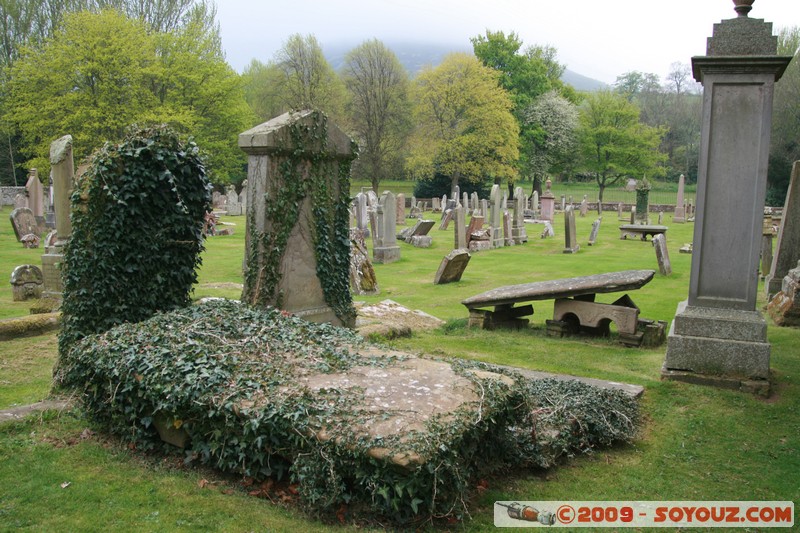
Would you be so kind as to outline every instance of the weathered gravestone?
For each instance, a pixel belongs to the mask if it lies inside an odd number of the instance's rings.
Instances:
[[[516,244],[513,238],[511,217],[508,211],[503,211],[502,217],[503,229],[503,241],[505,246],[512,246]]]
[[[440,224],[439,230],[447,230],[451,221],[453,217],[453,209],[449,208],[444,211]]]
[[[767,311],[774,321],[777,326],[787,326],[800,327],[800,260],[795,268],[789,271],[783,280],[781,290],[770,301],[767,307]]]
[[[588,208],[587,195],[584,195],[579,208],[580,217],[586,217],[588,212]]]
[[[575,221],[574,211],[571,205],[567,205],[564,212],[565,224],[565,247],[562,253],[576,253],[580,248],[577,239]]]
[[[369,254],[365,241],[364,231],[357,228],[350,228],[349,235],[351,244],[350,265],[350,287],[354,294],[361,295],[371,295],[378,294],[379,290],[375,273],[373,266],[369,258]]]
[[[242,210],[242,206],[239,200],[239,196],[234,186],[229,184],[226,191],[226,204],[227,214],[230,216],[240,216],[243,214]]]
[[[55,215],[55,227],[57,234],[55,243],[47,248],[42,256],[42,269],[44,284],[44,294],[49,297],[60,298],[63,288],[60,267],[64,260],[64,247],[72,232],[70,217],[70,199],[74,185],[74,162],[72,152],[72,135],[66,135],[50,144],[50,157],[53,194],[53,207]]]
[[[651,187],[647,179],[642,179],[636,187],[636,208],[635,212],[634,223],[645,225],[649,224],[649,193]]]
[[[373,238],[373,259],[376,263],[387,264],[394,262],[400,259],[400,248],[396,241],[396,200],[394,196],[390,191],[386,191],[381,196],[376,210],[377,222],[376,232]]]
[[[284,114],[240,134],[237,144],[248,155],[248,209],[245,253],[243,301],[255,306],[275,306],[315,322],[330,322],[336,325],[353,326],[355,317],[348,282],[350,250],[348,228],[349,166],[355,156],[352,140],[319,111],[305,110]],[[318,268],[320,260],[325,268]]]
[[[38,247],[42,230],[39,226],[31,210],[25,206],[20,208],[16,208],[10,213],[9,217],[17,240],[27,248],[34,248]]]
[[[432,237],[428,235],[435,223],[435,221],[431,220],[418,219],[416,223],[413,227],[404,229],[400,234],[400,237],[406,242],[420,248],[426,248],[430,246],[432,242]]]
[[[588,243],[589,246],[593,246],[595,243],[598,235],[602,217],[595,220],[592,224],[592,226]]]
[[[677,197],[675,210],[673,216],[673,222],[682,223],[686,223],[686,214],[684,204],[685,175],[681,174],[679,178]]]
[[[668,277],[672,272],[666,241],[666,238],[664,234],[657,234],[652,239],[652,243],[655,249],[655,252],[660,274]]]
[[[502,232],[502,196],[499,185],[496,184],[492,186],[490,198],[491,202],[490,213],[490,232],[492,244],[492,248],[499,248],[503,246],[504,242]]]
[[[444,257],[434,277],[434,284],[444,284],[459,281],[470,260],[471,256],[466,249],[453,249],[448,255]]]
[[[541,206],[541,219],[552,223],[554,220],[554,214],[555,198],[551,190],[552,183],[549,177],[545,183],[545,191],[540,198]]]
[[[405,204],[405,196],[402,192],[396,195],[396,225],[406,225]]]
[[[30,299],[37,299],[41,297],[43,289],[43,279],[41,270],[35,265],[26,264],[17,266],[12,273],[10,281],[12,288],[13,301],[24,301]]]
[[[466,207],[462,206],[458,206],[453,210],[454,226],[454,249],[467,249],[467,232],[465,212]]]
[[[772,35],[772,24],[746,16],[750,8],[742,2],[735,7],[739,16],[714,25],[713,36],[708,39],[707,55],[692,57],[693,77],[704,85],[697,195],[697,207],[688,301],[680,303],[670,331],[662,375],[666,378],[727,387],[766,394],[769,390],[770,349],[765,318],[755,309],[758,283],[758,265],[770,143],[771,113],[774,86],[791,60],[791,56],[776,56],[777,38]]]
[[[781,288],[783,279],[788,273],[800,260],[800,160],[794,163],[783,211],[783,219],[778,234],[775,254],[772,261],[770,270],[764,284],[768,299],[772,298]]]
[[[44,191],[43,186],[38,176],[38,172],[36,168],[31,168],[29,171],[29,175],[26,184],[26,188],[28,196],[28,207],[30,208],[37,220],[44,217]]]
[[[527,200],[521,187],[516,187],[514,194],[513,219],[512,224],[512,232],[513,242],[516,244],[521,244],[527,242],[528,238],[525,226],[524,216],[527,202]]]
[[[28,208],[28,197],[24,194],[21,193],[14,196],[14,209]]]
[[[554,237],[555,235],[554,229],[552,225],[549,221],[544,221],[544,227],[542,232],[541,233],[541,238],[543,238]]]

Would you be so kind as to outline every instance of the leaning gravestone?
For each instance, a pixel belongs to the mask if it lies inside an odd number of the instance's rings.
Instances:
[[[471,256],[466,249],[453,249],[448,255],[444,257],[440,266],[435,275],[434,284],[444,284],[459,281],[470,260]]]
[[[248,209],[245,252],[243,301],[255,306],[277,306],[313,322],[330,322],[336,325],[353,326],[355,315],[348,283],[350,249],[348,229],[349,166],[355,156],[352,140],[320,112],[311,110],[286,113],[239,135],[238,145],[248,155]]]
[[[778,234],[775,253],[772,261],[770,270],[764,284],[768,299],[772,298],[781,288],[782,283],[789,270],[795,267],[800,259],[800,160],[794,163],[783,211],[783,219]]]
[[[32,211],[26,207],[13,209],[9,216],[17,240],[27,248],[33,248],[38,247],[41,230],[37,223]]]
[[[658,263],[660,275],[669,276],[672,272],[666,241],[666,238],[664,234],[659,234],[652,237],[652,243],[655,249],[656,258]]]
[[[574,211],[572,205],[567,205],[564,212],[565,222],[565,247],[562,253],[575,253],[581,248],[577,241]]]
[[[371,295],[378,294],[379,290],[375,273],[373,266],[369,258],[369,255],[365,241],[364,231],[357,228],[350,228],[349,233],[351,243],[350,266],[350,286],[354,294],[361,295]]]
[[[599,230],[602,218],[597,218],[592,224],[592,226],[588,243],[589,246],[593,246],[595,244]]]
[[[407,228],[401,232],[401,238],[406,242],[416,247],[425,248],[429,247],[432,242],[432,237],[428,235],[435,223],[433,220],[429,220],[419,219],[413,227]]]

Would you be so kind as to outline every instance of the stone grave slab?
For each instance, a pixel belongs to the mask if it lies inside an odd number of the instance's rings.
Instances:
[[[652,239],[652,243],[655,249],[656,258],[659,266],[659,271],[661,275],[668,276],[672,273],[671,264],[668,252],[665,234],[657,234]]]
[[[454,249],[444,257],[434,277],[434,284],[444,284],[459,281],[471,258],[468,249]]]
[[[388,339],[405,336],[409,336],[414,332],[435,329],[443,325],[444,321],[420,310],[412,310],[390,299],[386,299],[374,304],[367,304],[363,302],[354,302],[357,311],[356,326],[356,331],[364,337],[378,336]]]
[[[659,234],[664,234],[668,231],[668,226],[656,225],[636,224],[632,223],[619,226],[620,232],[620,239],[625,240],[629,238],[638,238],[645,242],[648,236],[652,237]]]

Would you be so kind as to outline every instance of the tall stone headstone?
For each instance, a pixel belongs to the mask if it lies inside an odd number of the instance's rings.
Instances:
[[[490,216],[489,209],[489,201],[486,199],[481,199],[480,202],[480,212],[479,216],[486,218]]]
[[[502,214],[503,234],[503,240],[504,246],[512,246],[516,244],[513,237],[512,222],[511,217],[508,211],[504,210]]]
[[[465,206],[458,206],[453,211],[454,227],[454,249],[467,249],[467,233],[465,210]]]
[[[470,197],[470,206],[473,211],[479,209],[480,207],[480,201],[477,192],[473,192]]]
[[[521,187],[516,187],[514,195],[514,199],[512,229],[513,242],[516,244],[521,244],[527,242],[528,238],[525,226],[524,215],[527,200]]]
[[[538,191],[534,191],[531,198],[531,206],[530,208],[533,213],[533,217],[534,219],[538,218],[539,214],[539,195]]]
[[[396,225],[406,225],[405,208],[405,197],[404,193],[398,193],[396,197]]]
[[[781,288],[783,278],[787,275],[789,270],[795,267],[800,259],[800,160],[794,163],[783,211],[783,219],[778,234],[774,255],[769,273],[764,284],[768,300],[772,298]]]
[[[555,198],[551,190],[552,183],[549,177],[545,183],[545,191],[540,198],[541,206],[541,213],[540,217],[542,220],[550,222],[552,224],[554,220],[555,202]]]
[[[242,206],[239,201],[239,196],[234,186],[232,184],[227,187],[226,192],[226,204],[227,214],[230,216],[240,216],[243,214],[242,210]]]
[[[373,260],[375,263],[386,264],[394,262],[400,259],[400,248],[396,241],[396,221],[397,217],[396,212],[396,199],[390,191],[386,191],[380,197],[376,211],[377,225],[375,235],[373,238]]]
[[[26,188],[28,195],[28,199],[29,207],[36,218],[44,218],[44,188],[38,176],[38,172],[36,168],[30,168]]]
[[[72,228],[70,218],[70,199],[74,185],[74,176],[75,172],[72,148],[72,135],[65,135],[50,144],[50,155],[51,173],[53,185],[53,206],[55,214],[57,236],[54,244],[46,248],[42,258],[42,270],[45,296],[59,299],[63,290],[60,267],[64,260],[63,250],[72,233]]]
[[[670,331],[662,376],[666,378],[713,384],[762,393],[769,392],[770,354],[766,322],[756,307],[758,266],[770,141],[773,88],[792,58],[776,55],[777,39],[772,33],[772,24],[746,16],[752,2],[737,0],[735,9],[739,16],[714,25],[713,36],[708,39],[707,56],[692,57],[693,75],[704,87],[694,235],[688,300],[680,303]]]
[[[367,197],[364,193],[360,192],[356,195],[355,202],[355,208],[356,228],[364,232],[365,236],[369,236],[368,225],[369,227],[369,219],[367,201]]]
[[[654,248],[660,274],[668,276],[672,273],[671,264],[669,257],[665,234],[659,234],[652,237],[652,244]]]
[[[623,219],[623,212],[624,206],[622,202],[620,202],[619,201],[617,210],[618,214],[618,219],[621,220]]]
[[[462,205],[464,209],[464,210],[468,211],[470,207],[469,196],[466,192],[462,192]]]
[[[587,195],[583,195],[583,198],[581,202],[580,207],[579,214],[580,212],[580,217],[586,217],[588,212],[588,206]]]
[[[576,253],[581,246],[578,244],[576,231],[574,210],[571,205],[567,205],[564,211],[565,227],[565,247],[562,253]]]
[[[491,190],[490,198],[491,202],[490,213],[490,224],[491,230],[492,248],[498,248],[503,246],[504,242],[502,232],[502,194],[500,191],[500,185],[494,184]]]
[[[677,195],[675,211],[673,217],[673,222],[680,223],[686,223],[686,216],[684,204],[685,200],[684,198],[685,184],[685,177],[682,173],[679,178]]]
[[[349,287],[349,253],[335,253],[339,246],[346,246],[349,252],[349,234],[347,209],[349,189],[348,173],[342,173],[342,166],[350,163],[355,156],[350,138],[320,112],[311,110],[286,113],[240,134],[237,142],[248,158],[248,209],[245,250],[243,301],[254,306],[275,306],[314,322],[329,322],[335,325],[353,326],[355,317],[350,291],[340,289]],[[287,219],[287,212],[275,212],[269,204],[282,199],[291,205],[296,201],[297,216]],[[327,254],[325,268],[318,268],[317,253]],[[314,180],[301,186],[299,180]],[[321,243],[326,247],[321,250],[317,243]]]

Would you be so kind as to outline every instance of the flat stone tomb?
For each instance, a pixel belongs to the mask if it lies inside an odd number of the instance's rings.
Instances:
[[[620,226],[619,225],[620,233],[620,239],[625,240],[628,238],[638,238],[646,242],[648,236],[652,237],[661,234],[665,234],[668,229],[668,226],[654,225],[632,224],[625,224]]]
[[[615,322],[622,343],[633,345],[647,344],[656,345],[663,341],[666,323],[639,319],[639,309],[626,294],[611,304],[595,303],[596,294],[620,292],[639,289],[654,277],[655,270],[630,270],[609,273],[500,287],[466,299],[462,303],[470,311],[469,326],[482,328],[509,327],[518,328],[529,324],[523,317],[533,314],[533,305],[514,306],[515,304],[542,300],[555,300],[553,320],[548,322],[548,334],[559,335],[581,331],[603,335],[608,335],[610,322]]]

